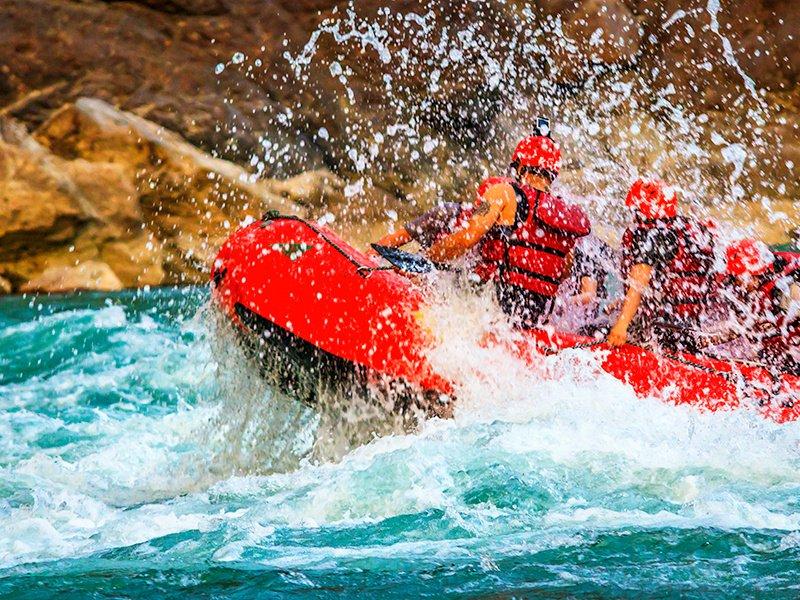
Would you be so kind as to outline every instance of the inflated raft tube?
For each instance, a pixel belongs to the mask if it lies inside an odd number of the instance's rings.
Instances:
[[[282,372],[291,383],[296,368],[316,375],[335,376],[352,383],[355,373],[359,379],[388,382],[421,399],[417,404],[436,414],[454,391],[450,382],[435,372],[425,355],[432,342],[419,320],[425,301],[421,288],[408,276],[351,246],[326,227],[295,217],[272,214],[232,234],[222,247],[214,263],[211,275],[214,300],[263,362]],[[632,387],[639,396],[656,395],[674,403],[689,404],[709,410],[732,409],[744,404],[756,406],[764,415],[780,422],[797,419],[800,396],[800,378],[786,373],[775,373],[761,365],[682,354],[658,354],[630,344],[616,349],[586,337],[535,329],[525,330],[524,341],[514,343],[513,351],[522,359],[533,363],[543,356],[574,347],[600,353],[602,369]],[[488,335],[484,343],[504,343]],[[312,391],[302,399],[314,403]]]

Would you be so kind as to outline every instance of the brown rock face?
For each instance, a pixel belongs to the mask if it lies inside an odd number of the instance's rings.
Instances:
[[[562,28],[564,43],[554,44],[555,68],[551,74],[558,81],[568,83],[580,83],[588,78],[596,66],[626,66],[634,62],[639,52],[644,31],[639,22],[625,3],[620,0],[583,0],[578,2],[563,0],[553,2],[546,2],[543,12],[551,18],[557,18],[563,22]]]
[[[73,266],[50,267],[41,274],[23,285],[20,291],[25,292],[47,292],[60,293],[78,290],[117,291],[123,289],[123,284],[108,264],[90,259]]]
[[[517,86],[543,76],[581,86],[597,67],[624,67],[642,60],[657,89],[672,82],[686,87],[684,97],[705,107],[718,106],[727,94],[740,89],[741,78],[724,55],[723,37],[731,41],[731,55],[759,86],[775,92],[796,86],[800,69],[800,5],[790,0],[723,1],[716,13],[706,0],[543,0],[486,5],[465,0],[444,3],[420,0],[387,3],[373,0],[341,1],[182,0],[118,2],[34,0],[9,0],[0,7],[0,102],[6,113],[36,126],[62,105],[83,96],[98,97],[168,127],[192,143],[226,157],[247,161],[264,138],[286,151],[266,168],[266,175],[284,176],[324,166],[346,167],[338,147],[316,135],[321,125],[334,134],[353,111],[379,122],[416,116],[449,133],[483,132],[508,98],[491,82],[491,63],[497,63],[500,82]],[[307,57],[300,78],[288,57]],[[388,98],[384,75],[391,75],[395,103]],[[549,54],[557,68],[550,73],[539,58]],[[340,65],[345,84],[329,71],[333,61]],[[550,48],[525,48],[524,43],[533,40]],[[703,66],[709,59],[716,65],[709,71]],[[371,25],[376,36],[363,36]]]
[[[119,278],[125,287],[142,286],[148,285],[153,286],[159,285],[170,279],[165,271],[163,243],[151,232],[143,231],[139,236],[128,239],[121,239],[106,243],[100,251],[100,258],[106,263],[113,266],[114,272]]]
[[[284,112],[292,104],[284,97],[275,97],[234,68],[215,75],[215,65],[230,62],[236,51],[260,57],[262,48],[276,59],[284,51],[278,32],[287,28],[309,33],[319,19],[311,3],[289,3],[292,13],[279,2],[184,0],[120,2],[29,0],[10,0],[0,5],[0,105],[7,105],[3,112],[35,126],[47,120],[53,111],[84,96],[96,97],[135,112],[182,134],[188,141],[227,157],[248,159],[262,132],[283,144],[295,146],[304,135],[274,121],[275,116]],[[305,149],[291,152],[269,171],[280,176],[304,170],[310,162],[323,167],[322,154],[309,143]]]
[[[0,184],[0,271],[17,288],[24,290],[65,291],[72,283],[83,281],[75,289],[109,289],[113,280],[121,287],[204,281],[212,255],[230,230],[249,215],[253,219],[269,208],[302,214],[285,182],[274,183],[278,189],[273,193],[269,181],[257,182],[240,166],[206,155],[177,136],[141,118],[117,110],[99,100],[82,99],[54,114],[31,138],[19,125],[4,121],[0,143],[0,174],[8,178]],[[307,183],[302,195],[332,194],[330,186],[337,178],[319,175],[316,180],[321,189],[315,190],[313,182]],[[76,270],[80,265],[100,262],[102,269]],[[99,287],[90,285],[96,272]]]
[[[5,0],[0,9],[0,273],[16,289],[49,269],[95,259],[109,265],[124,286],[200,281],[218,243],[243,219],[269,207],[318,214],[330,211],[352,235],[372,235],[389,214],[409,215],[437,201],[471,199],[477,179],[502,170],[515,140],[529,132],[533,115],[551,115],[566,154],[562,180],[578,193],[618,200],[636,174],[658,174],[683,186],[696,206],[714,204],[714,214],[758,220],[760,230],[777,240],[800,222],[792,201],[800,192],[796,171],[800,117],[800,3],[789,0],[548,0],[493,2],[264,0]],[[612,200],[593,203],[594,215],[607,221],[621,212]],[[763,206],[779,207],[786,219],[772,219]]]
[[[72,181],[43,147],[30,137],[20,125],[5,122],[0,130],[0,216],[0,260],[11,261],[18,256],[40,252],[73,238],[81,227],[91,218],[87,211],[92,211],[84,196],[75,189]]]

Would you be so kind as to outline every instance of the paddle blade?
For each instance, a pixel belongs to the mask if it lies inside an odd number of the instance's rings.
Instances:
[[[425,257],[395,248],[372,244],[372,248],[382,257],[399,270],[410,273],[421,274],[431,272],[436,269],[436,265]]]

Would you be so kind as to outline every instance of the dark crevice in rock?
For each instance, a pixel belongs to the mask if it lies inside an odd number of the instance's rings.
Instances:
[[[167,14],[187,17],[196,16],[219,16],[227,14],[228,10],[225,5],[221,0],[101,0],[105,3],[112,5],[137,5]]]

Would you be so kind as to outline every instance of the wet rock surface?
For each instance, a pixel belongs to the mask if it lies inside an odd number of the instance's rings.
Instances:
[[[283,186],[273,193],[269,180],[256,181],[241,166],[209,156],[162,127],[94,99],[82,99],[57,111],[30,136],[21,125],[6,120],[0,145],[0,160],[4,165],[0,197],[0,244],[3,276],[17,288],[64,291],[67,282],[83,281],[79,288],[115,289],[108,282],[114,280],[124,287],[204,281],[210,258],[227,234],[245,218],[254,218],[271,209],[302,213],[304,209],[295,204]],[[86,262],[103,264],[101,276],[65,270]]]
[[[634,173],[655,171],[693,191],[699,204],[716,201],[715,216],[747,220],[770,241],[781,241],[797,223],[795,165],[799,163],[800,4],[786,0],[711,2],[704,0],[541,0],[509,3],[329,1],[179,0],[130,2],[9,0],[0,7],[0,275],[16,291],[48,270],[96,260],[108,266],[123,286],[205,281],[209,260],[220,241],[243,219],[269,207],[319,216],[331,211],[352,236],[365,238],[386,227],[390,215],[406,216],[439,200],[469,200],[478,178],[504,164],[514,138],[526,132],[532,114],[546,113],[565,126],[558,133],[567,156],[563,181],[578,194],[618,198]],[[610,200],[592,205],[596,216],[619,216]]]
[[[116,291],[123,289],[123,284],[109,265],[103,262],[92,260],[88,260],[72,266],[49,267],[42,273],[32,279],[22,286],[21,292],[50,292],[57,293],[78,290]]]

